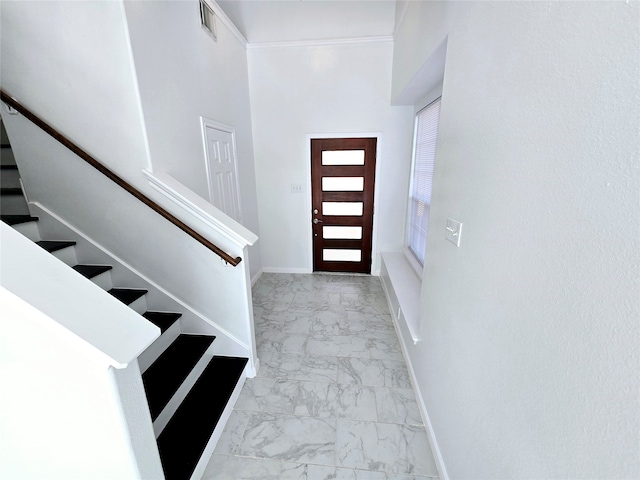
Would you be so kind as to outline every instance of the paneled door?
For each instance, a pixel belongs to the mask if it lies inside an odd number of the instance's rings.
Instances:
[[[213,205],[238,222],[242,221],[237,174],[237,168],[235,150],[234,129],[203,119],[203,130],[205,146],[207,177],[210,201]]]
[[[375,164],[376,158],[376,138],[339,138],[335,139],[311,139],[312,214],[313,248],[313,271],[363,273],[371,273],[371,263]]]

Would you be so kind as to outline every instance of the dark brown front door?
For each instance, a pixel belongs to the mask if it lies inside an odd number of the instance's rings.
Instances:
[[[311,139],[312,185],[312,206],[314,271],[371,273],[371,263],[374,187],[376,152],[376,138],[343,138],[339,139]]]

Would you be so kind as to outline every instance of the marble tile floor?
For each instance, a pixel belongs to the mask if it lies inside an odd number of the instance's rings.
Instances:
[[[422,480],[439,478],[379,278],[372,276],[316,274],[263,274],[254,287],[253,296],[256,337],[260,369],[256,377],[247,381],[203,476],[207,480],[325,480]]]

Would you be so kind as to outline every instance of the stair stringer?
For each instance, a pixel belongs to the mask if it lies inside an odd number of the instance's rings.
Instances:
[[[251,357],[251,347],[180,299],[148,277],[83,233],[72,224],[38,202],[29,202],[31,214],[39,217],[39,229],[41,238],[61,239],[77,241],[76,252],[79,262],[114,265],[111,274],[114,285],[148,289],[146,297],[148,305],[153,305],[155,310],[183,312],[180,321],[180,333],[212,335],[216,336],[215,354],[221,356],[231,356],[249,358],[248,365],[256,365],[246,370],[252,378],[257,370],[257,359]],[[140,355],[138,359],[142,372],[163,352],[167,345],[162,346],[162,342],[157,342]]]
[[[249,358],[249,348],[242,348],[239,341],[235,341],[197,312],[174,297],[161,287],[137,272],[127,264],[109,253],[58,216],[41,205],[33,202],[29,209],[39,217],[38,230],[43,238],[52,236],[77,242],[74,248],[78,253],[78,257],[87,262],[108,264],[114,267],[109,273],[126,272],[124,276],[120,274],[113,280],[118,285],[129,284],[138,288],[143,287],[149,291],[146,296],[156,296],[159,300],[165,295],[171,298],[161,306],[170,311],[180,311],[184,314],[179,320],[182,332],[170,333],[174,325],[137,357],[141,373],[156,360],[180,333],[188,333],[213,335],[217,338],[169,401],[156,420],[152,422],[154,433],[157,438],[163,430],[214,356],[231,356]],[[247,376],[255,376],[255,372],[247,362],[193,472],[191,480],[200,479],[221,436],[242,389]],[[160,302],[149,299],[155,310]]]

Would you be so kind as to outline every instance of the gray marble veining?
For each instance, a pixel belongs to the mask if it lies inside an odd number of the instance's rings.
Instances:
[[[214,454],[208,464],[202,477],[202,480],[279,480],[281,472],[281,462],[272,460],[238,457]]]
[[[214,454],[205,471],[202,480],[336,480],[432,480],[437,477],[391,474],[382,472],[300,463],[295,463],[266,459],[258,459],[246,457],[231,457],[224,455]]]
[[[306,381],[337,382],[338,359],[334,357],[307,355],[283,354],[272,351],[268,361],[263,361],[258,376],[266,378],[287,378],[293,380]]]
[[[279,459],[295,462],[306,462],[318,464],[335,465],[335,421],[310,417],[284,416],[256,413],[251,416],[247,425],[243,439],[238,449],[238,454],[249,457]]]
[[[294,411],[295,415],[319,417],[322,418],[336,418],[337,414],[339,388],[338,384],[333,383],[311,382],[301,382],[299,392]]]
[[[376,359],[404,361],[400,348],[399,341],[395,335],[390,335],[384,336],[382,335],[377,338],[370,338],[367,340],[368,344],[368,348],[371,358]]]
[[[294,404],[298,396],[298,382],[291,381],[283,378],[256,378],[247,380],[238,400],[235,407],[236,410],[245,411],[257,411],[271,413],[291,414],[293,411]]]
[[[378,420],[376,400],[374,388],[366,386],[356,385],[339,385],[337,408],[337,416],[340,418],[349,418],[351,419],[377,421]]]
[[[437,472],[414,393],[379,278],[361,275],[328,275],[264,274],[253,288],[254,313],[257,348],[261,366],[256,378],[247,380],[203,477],[207,480],[250,480],[254,479],[307,480],[424,480],[437,478]]]
[[[375,390],[378,418],[379,422],[416,425],[423,425],[414,391],[411,389],[389,388],[383,387],[376,387]]]
[[[308,353],[316,355],[336,357],[347,357],[370,358],[368,339],[359,336],[343,335],[323,336],[315,335],[308,338],[306,346]]]
[[[328,466],[324,466],[304,464],[298,464],[284,463],[281,471],[282,480],[357,480],[354,469],[347,469]]]
[[[231,455],[235,454],[239,445],[242,440],[245,430],[252,412],[236,410],[234,409],[216,446],[215,453],[226,455]]]
[[[390,336],[395,336],[395,330],[390,315],[365,315],[358,312],[348,312],[346,317],[340,321],[339,328],[340,335],[356,335],[368,338],[387,338]]]
[[[298,353],[305,351],[308,339],[308,335],[278,331],[269,331],[256,335],[256,340],[258,352],[259,353],[266,351],[286,353]]]
[[[351,358],[338,358],[338,383],[351,383],[374,386],[383,386],[399,388],[411,388],[411,385],[408,372],[403,361],[393,360],[367,359]]]
[[[423,427],[338,419],[337,424],[336,457],[339,466],[382,471],[390,473],[425,475],[437,475],[437,470],[432,456],[427,453],[430,449],[427,435]]]
[[[344,385],[314,382],[302,382],[300,386],[300,393],[294,411],[295,415],[305,415],[324,418],[346,418],[376,421],[378,418],[375,391],[373,387],[369,387],[357,385]]]

